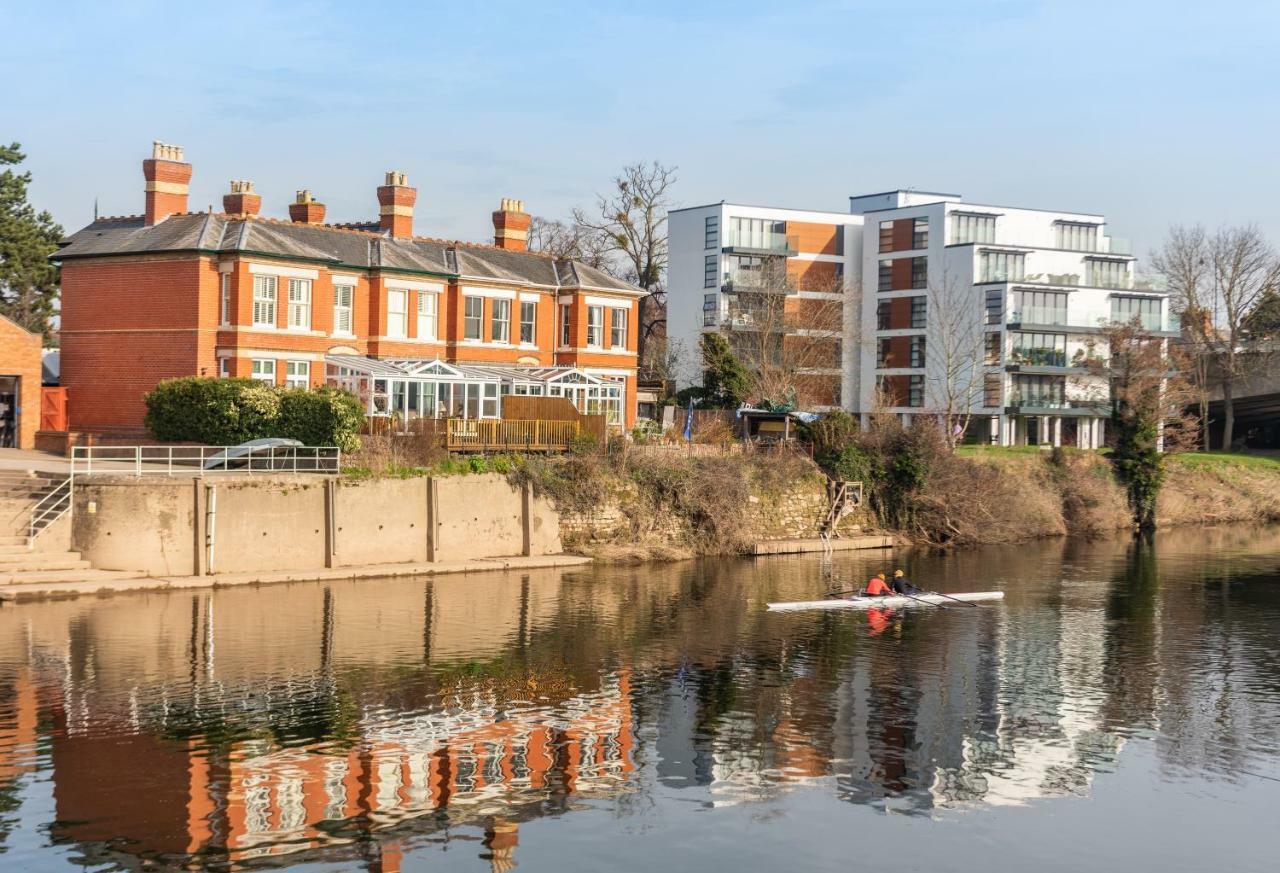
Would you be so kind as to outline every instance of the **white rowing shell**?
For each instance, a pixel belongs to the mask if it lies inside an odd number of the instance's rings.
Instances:
[[[947,597],[934,594],[923,594],[912,597],[896,596],[866,597],[857,597],[849,599],[835,598],[813,601],[769,603],[767,608],[772,611],[790,611],[820,609],[861,609],[920,605],[922,601],[931,604],[947,605],[957,600],[966,602],[979,601],[1002,600],[1005,594],[1001,591],[988,591],[951,594]]]

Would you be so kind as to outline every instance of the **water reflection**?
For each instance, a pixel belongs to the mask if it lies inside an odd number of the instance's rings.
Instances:
[[[0,610],[0,847],[44,868],[83,864],[233,869],[316,859],[372,870],[396,870],[403,855],[467,842],[475,864],[506,871],[518,862],[521,824],[604,805],[622,819],[688,796],[707,808],[780,802],[804,787],[871,809],[919,817],[1089,794],[1098,775],[1115,772],[1129,742],[1151,743],[1165,780],[1280,777],[1280,531],[1235,529],[1170,536],[1153,543],[1064,541],[943,556],[907,555],[907,573],[945,590],[1004,589],[1004,605],[848,613],[766,613],[768,600],[810,599],[826,586],[883,569],[878,556],[721,562],[509,577],[294,585],[21,605]]]

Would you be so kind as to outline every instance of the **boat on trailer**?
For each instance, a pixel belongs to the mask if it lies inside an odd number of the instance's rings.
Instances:
[[[958,605],[955,601],[968,602],[993,601],[1002,600],[1005,594],[1001,591],[987,591],[950,594],[945,596],[931,593],[924,593],[910,597],[898,595],[867,597],[863,596],[848,598],[829,598],[821,600],[771,603],[767,604],[770,611],[788,611],[846,609],[860,609],[913,606],[927,604],[943,606]]]

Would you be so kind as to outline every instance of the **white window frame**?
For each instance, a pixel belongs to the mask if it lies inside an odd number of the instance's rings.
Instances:
[[[490,338],[492,342],[503,343],[509,343],[511,334],[511,300],[506,298],[493,298],[491,302],[491,314],[490,319],[491,325]]]
[[[228,325],[231,323],[230,318],[231,313],[230,308],[231,278],[230,273],[222,273],[220,277],[220,325]]]
[[[387,316],[386,333],[388,337],[400,339],[407,338],[407,304],[408,291],[401,289],[388,289],[387,294]],[[393,302],[398,305],[393,309]]]
[[[309,330],[311,326],[312,283],[310,279],[289,278],[288,283],[288,295],[287,324],[290,329],[299,330]]]
[[[310,385],[310,361],[288,360],[286,364],[285,377],[285,387],[292,388],[308,389]]]
[[[223,357],[219,359],[219,378],[230,378],[230,364],[231,358]]]
[[[333,334],[338,335],[349,336],[353,335],[353,314],[354,286],[347,283],[339,283],[334,285],[334,327]]]
[[[266,382],[272,385],[276,385],[276,361],[273,359],[258,359],[256,358],[251,360],[251,378],[258,381]]]
[[[417,306],[417,337],[421,340],[437,340],[438,313],[439,309],[438,296],[435,292],[427,292],[423,291],[418,293]]]
[[[626,309],[610,307],[610,347],[615,348],[625,348],[627,344],[628,312]],[[621,337],[619,340],[619,332],[621,332]]]
[[[605,307],[601,305],[587,305],[587,339],[586,344],[588,348],[602,348],[603,338],[604,312]]]
[[[255,327],[276,327],[276,309],[278,298],[278,281],[276,276],[259,274],[254,276],[253,305],[252,322]]]
[[[536,343],[537,339],[536,327],[537,319],[537,302],[533,300],[521,300],[519,304],[520,308],[520,332],[519,339],[521,344],[532,345]],[[526,312],[530,313],[530,317],[526,319]],[[526,325],[528,329],[526,339]]]
[[[479,341],[483,340],[483,322],[484,298],[476,295],[463,295],[464,331],[464,340]],[[469,312],[473,304],[477,305],[479,310],[477,314],[473,315]]]
[[[558,304],[559,318],[559,338],[561,348],[570,348],[572,339],[570,325],[570,306],[567,304]]]

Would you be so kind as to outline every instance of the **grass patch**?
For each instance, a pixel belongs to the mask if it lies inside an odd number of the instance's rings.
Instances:
[[[960,457],[966,457],[978,459],[1023,458],[1030,456],[1047,455],[1051,449],[1037,446],[1009,446],[960,445],[956,448],[956,455]]]
[[[1218,452],[1193,452],[1173,455],[1169,458],[1170,462],[1195,470],[1213,470],[1233,467],[1280,473],[1280,456]]]

